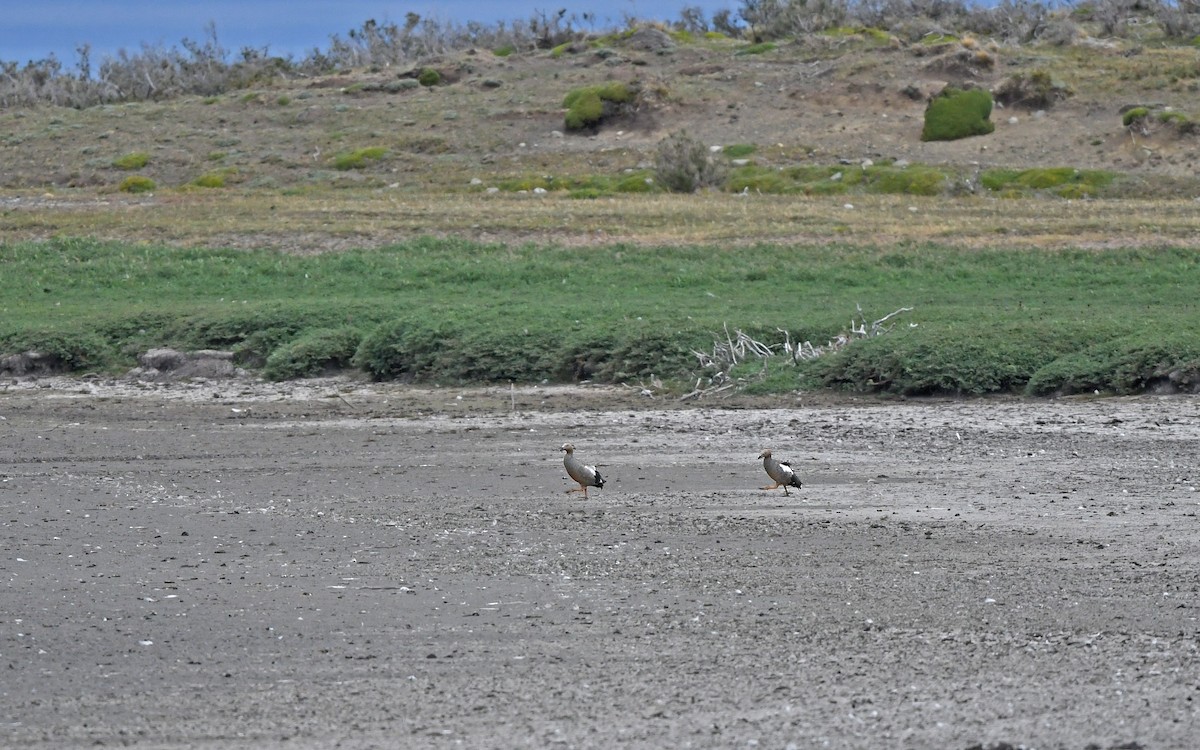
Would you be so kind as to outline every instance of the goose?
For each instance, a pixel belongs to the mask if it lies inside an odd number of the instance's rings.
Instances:
[[[762,487],[763,490],[772,490],[782,486],[787,496],[789,486],[798,488],[802,488],[802,483],[796,475],[788,462],[776,460],[772,456],[772,451],[768,449],[762,451],[758,458],[763,459],[763,466],[766,472],[776,484],[770,486]]]
[[[574,444],[566,443],[559,449],[565,453],[564,460],[564,466],[571,479],[578,483],[580,487],[567,490],[567,494],[574,492],[583,492],[586,500],[588,487],[602,488],[605,481],[594,466],[586,465],[574,456]]]

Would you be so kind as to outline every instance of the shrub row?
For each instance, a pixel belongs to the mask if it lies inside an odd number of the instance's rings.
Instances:
[[[260,368],[266,379],[281,380],[320,376],[356,367],[377,380],[455,383],[570,381],[625,382],[647,380],[653,376],[686,384],[699,373],[693,350],[710,348],[714,333],[702,330],[557,331],[552,329],[485,330],[419,317],[390,320],[363,330],[354,326],[301,328],[298,319],[286,320],[272,313],[216,318],[194,316],[165,325],[161,329],[173,344],[185,348],[232,348],[240,365]],[[1127,394],[1151,391],[1200,392],[1200,341],[1187,332],[1165,335],[1086,328],[1068,332],[1017,327],[981,332],[962,327],[923,326],[857,342],[839,352],[793,367],[775,359],[766,392],[808,388],[913,396],[1012,393],[1041,396],[1096,392]],[[147,322],[143,319],[75,333],[47,330],[0,334],[0,354],[37,351],[62,371],[100,371],[162,342],[120,339]],[[738,375],[757,377],[763,365],[753,361],[739,367]]]
[[[264,378],[282,380],[316,376],[357,367],[376,380],[454,383],[576,381],[625,382],[658,377],[671,380],[689,375],[696,360],[691,350],[711,345],[712,334],[701,330],[630,329],[617,333],[602,331],[561,332],[547,328],[510,330],[465,325],[424,316],[391,320],[376,324],[329,326],[342,315],[314,316],[283,308],[239,314],[194,314],[175,320],[150,321],[140,317],[69,332],[47,329],[0,333],[0,356],[30,351],[52,354],[56,368],[66,372],[104,371],[130,366],[139,352],[163,345],[189,350],[213,348],[231,350],[238,365],[260,370]]]
[[[1129,334],[1084,329],[1065,335],[1039,330],[1008,330],[981,332],[961,328],[957,329],[900,331],[888,336],[860,342],[816,363],[803,374],[810,385],[836,389],[904,395],[981,395],[995,393],[1019,393],[1032,396],[1066,395],[1096,391],[1111,394],[1132,394],[1149,391],[1200,392],[1200,343],[1189,333],[1161,336],[1156,332]]]

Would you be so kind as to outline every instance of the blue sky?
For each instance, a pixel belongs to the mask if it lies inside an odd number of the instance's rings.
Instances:
[[[600,29],[620,26],[624,16],[676,21],[683,6],[700,7],[707,16],[722,8],[737,12],[739,0],[476,0],[393,2],[366,0],[7,0],[0,21],[0,60],[24,63],[54,54],[69,68],[77,60],[76,49],[81,43],[91,44],[93,64],[122,48],[135,53],[144,44],[167,47],[178,46],[182,39],[204,40],[206,24],[215,22],[219,44],[233,53],[244,47],[268,48],[272,54],[302,56],[315,47],[326,48],[331,34],[342,35],[369,19],[402,23],[408,11],[443,21],[479,21],[487,23],[528,19],[537,11],[553,12],[566,7],[568,14],[595,13]]]

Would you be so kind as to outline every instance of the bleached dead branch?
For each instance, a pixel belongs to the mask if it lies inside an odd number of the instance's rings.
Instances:
[[[790,332],[782,328],[775,328],[784,337],[781,342],[770,344],[757,340],[738,328],[731,333],[727,325],[723,326],[724,338],[715,338],[711,352],[693,350],[701,369],[715,371],[711,376],[698,378],[694,389],[679,400],[685,400],[713,394],[765,377],[768,362],[776,358],[793,366],[802,361],[815,359],[840,350],[856,341],[883,335],[895,326],[897,316],[912,311],[913,307],[903,307],[869,323],[860,306],[856,306],[857,315],[851,317],[848,328],[821,345],[814,345],[811,341],[793,342]],[[757,376],[736,378],[730,375],[733,368],[752,359],[760,360],[764,366]]]

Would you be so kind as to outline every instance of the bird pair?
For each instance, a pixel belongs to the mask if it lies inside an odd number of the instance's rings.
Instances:
[[[559,449],[565,453],[564,466],[571,479],[578,483],[580,487],[567,490],[567,494],[574,492],[583,492],[586,500],[588,487],[602,488],[605,482],[595,466],[587,465],[574,456],[574,444],[566,443]],[[773,459],[771,450],[767,449],[759,455],[765,471],[775,484],[760,488],[764,490],[772,490],[782,486],[787,496],[789,487],[801,488],[802,484],[788,462]]]

